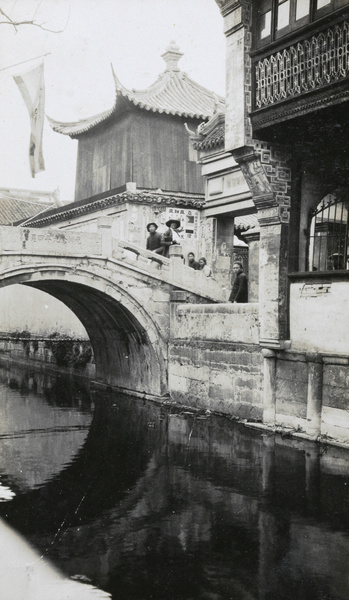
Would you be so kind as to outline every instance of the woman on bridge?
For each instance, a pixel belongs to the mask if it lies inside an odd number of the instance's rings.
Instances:
[[[206,258],[203,257],[199,259],[199,269],[202,270],[206,277],[212,277],[212,270],[207,263]]]

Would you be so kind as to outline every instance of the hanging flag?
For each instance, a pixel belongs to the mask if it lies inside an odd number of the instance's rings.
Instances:
[[[25,73],[14,77],[28,110],[30,118],[31,130],[29,156],[31,173],[33,178],[39,172],[45,170],[42,141],[45,112],[45,95],[44,72],[44,65],[42,62],[39,66]]]

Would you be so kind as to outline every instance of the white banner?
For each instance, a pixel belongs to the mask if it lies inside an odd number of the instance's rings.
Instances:
[[[39,66],[25,73],[14,77],[28,110],[30,118],[31,130],[29,156],[31,173],[33,178],[39,172],[45,170],[42,142],[45,111],[45,95],[44,72],[44,65],[42,62]]]

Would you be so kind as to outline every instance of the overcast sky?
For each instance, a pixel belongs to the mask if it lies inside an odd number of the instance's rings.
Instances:
[[[8,25],[0,25],[0,186],[46,190],[53,190],[59,187],[62,201],[73,201],[77,142],[52,131],[46,120],[44,131],[44,156],[47,170],[32,179],[29,168],[28,152],[30,129],[28,112],[13,77],[37,64],[29,62],[10,69],[5,68],[50,52],[45,58],[46,114],[57,120],[72,121],[95,114],[112,106],[114,99],[114,87],[110,66],[111,62],[120,80],[126,87],[140,89],[148,87],[164,69],[163,54],[170,41],[174,40],[184,54],[179,65],[191,78],[218,94],[225,95],[225,39],[223,33],[223,21],[215,0],[0,0],[0,7],[15,19],[33,18],[47,28],[62,32],[53,33],[29,26],[19,27],[17,33]]]

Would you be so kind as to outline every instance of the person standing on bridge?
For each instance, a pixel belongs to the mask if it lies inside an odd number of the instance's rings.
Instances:
[[[243,266],[241,262],[234,262],[233,267],[233,271],[235,275],[235,278],[230,296],[228,301],[234,303],[248,303],[248,282],[247,277],[243,269]]]
[[[163,256],[168,257],[169,255],[169,247],[174,244],[180,244],[181,240],[179,236],[178,231],[181,225],[180,220],[176,219],[170,219],[165,223],[168,228],[162,235],[161,244],[164,249]]]
[[[189,252],[187,258],[187,266],[194,269],[195,270],[199,270],[200,268],[199,263],[195,260],[195,256],[193,252]]]
[[[206,277],[212,277],[212,270],[207,263],[207,261],[205,257],[203,257],[199,259],[199,269],[202,270]]]
[[[158,254],[163,254],[165,248],[161,244],[161,234],[157,232],[158,227],[156,223],[152,222],[146,226],[149,233],[149,235],[146,241],[146,249],[154,252]]]

